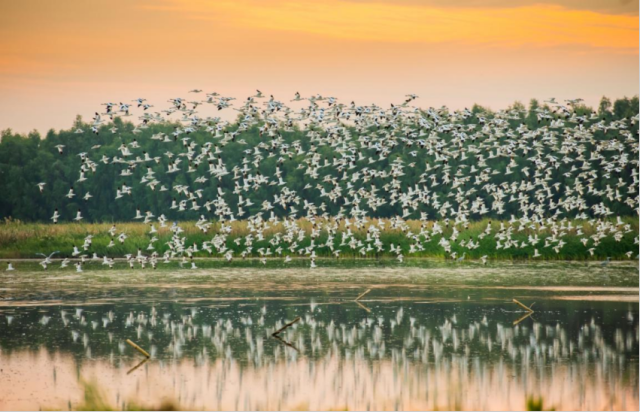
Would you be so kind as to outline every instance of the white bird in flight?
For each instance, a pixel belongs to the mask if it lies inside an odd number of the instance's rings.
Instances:
[[[638,144],[631,128],[640,119],[606,120],[577,112],[581,99],[568,99],[562,104],[551,98],[533,112],[539,128],[530,130],[524,122],[528,113],[512,108],[491,113],[415,106],[418,96],[412,93],[388,107],[342,102],[334,97],[317,94],[304,98],[296,91],[290,108],[274,96],[259,91],[243,100],[207,92],[204,99],[170,98],[168,108],[154,113],[145,98],[134,99],[135,104],[105,103],[106,113],[94,115],[92,126],[97,132],[111,128],[114,135],[100,134],[101,146],[81,155],[78,183],[84,185],[108,167],[116,173],[115,201],[122,206],[150,194],[162,204],[140,201],[133,218],[149,224],[156,222],[144,255],[140,249],[127,263],[156,267],[158,260],[198,256],[203,253],[226,258],[257,256],[264,265],[269,257],[281,257],[288,264],[294,255],[307,258],[312,269],[320,253],[337,258],[348,250],[359,257],[391,253],[399,262],[430,247],[439,247],[447,257],[460,262],[475,255],[486,265],[488,256],[477,253],[480,247],[492,243],[503,253],[523,250],[533,258],[542,258],[540,250],[559,253],[567,246],[567,236],[580,236],[584,254],[594,255],[604,238],[619,240],[632,235],[631,225],[618,217],[614,223],[609,217],[617,210],[635,211],[638,206]],[[215,234],[207,240],[193,243],[180,225],[166,222],[189,213],[200,216],[193,230]],[[134,116],[139,111],[141,117],[133,132],[120,136],[113,122],[116,117]],[[214,111],[236,109],[236,122],[201,113],[204,106]],[[385,244],[383,233],[389,229],[404,236],[404,243]],[[171,239],[163,246],[153,238],[158,231],[171,231]],[[124,233],[109,232],[112,247],[127,240]],[[173,130],[144,132],[156,124]],[[236,234],[235,221],[241,219],[246,228]],[[71,187],[65,197],[72,203],[77,192]],[[499,223],[475,223],[491,217],[501,219]],[[55,223],[61,217],[57,208],[51,219]],[[470,224],[483,225],[478,231],[470,230]],[[93,197],[88,191],[81,197],[86,201]],[[84,219],[79,208],[74,221]],[[234,242],[239,250],[229,250],[229,242]],[[201,94],[202,89],[192,89],[188,93]],[[66,146],[57,145],[60,155]],[[81,253],[74,246],[74,257]]]

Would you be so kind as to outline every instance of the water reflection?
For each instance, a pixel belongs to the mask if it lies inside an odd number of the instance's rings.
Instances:
[[[543,396],[546,405],[560,409],[638,409],[638,305],[628,303],[539,300],[535,315],[518,321],[525,314],[508,302],[371,301],[336,303],[302,296],[297,299],[258,301],[249,299],[200,301],[185,303],[169,302],[65,306],[5,307],[0,313],[0,344],[0,388],[16,388],[0,396],[0,408],[67,407],[78,403],[82,395],[80,381],[95,380],[115,406],[124,407],[130,398],[152,403],[169,396],[186,408],[227,409],[523,409],[528,396]],[[125,343],[129,338],[150,352],[152,359],[140,365],[140,355]],[[302,319],[279,334],[276,340],[270,334],[298,316]]]

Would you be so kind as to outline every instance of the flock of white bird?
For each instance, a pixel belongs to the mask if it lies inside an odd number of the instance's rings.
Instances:
[[[461,262],[467,256],[452,250],[453,244],[468,251],[478,248],[482,239],[494,239],[497,249],[533,248],[532,258],[541,257],[540,250],[562,251],[568,236],[577,236],[591,256],[605,237],[619,241],[634,229],[611,210],[613,204],[638,212],[638,136],[632,130],[639,119],[605,120],[594,114],[578,115],[579,99],[559,103],[552,99],[536,111],[539,127],[532,130],[522,123],[524,111],[515,109],[498,111],[491,116],[466,110],[452,111],[445,107],[423,109],[414,105],[417,95],[408,95],[401,103],[385,108],[374,105],[345,104],[334,98],[317,95],[305,98],[296,93],[292,107],[259,91],[243,101],[213,93],[195,99],[171,98],[167,108],[157,112],[142,98],[130,103],[106,103],[102,113],[96,113],[90,127],[94,134],[109,132],[119,137],[114,117],[139,119],[132,141],[122,143],[111,156],[80,153],[81,163],[77,181],[65,197],[91,199],[91,193],[80,194],[82,183],[107,167],[118,167],[120,179],[114,202],[126,202],[136,198],[132,179],[140,181],[144,190],[173,191],[171,204],[156,204],[157,210],[138,211],[131,218],[149,224],[150,243],[148,249],[126,257],[129,264],[155,267],[159,261],[186,260],[201,251],[230,260],[238,256],[281,257],[288,263],[295,256],[307,257],[312,268],[316,266],[317,249],[328,248],[335,257],[346,247],[360,254],[391,253],[401,262],[404,256],[420,252],[435,236],[446,255]],[[202,215],[195,225],[212,236],[207,242],[189,244],[182,227],[165,216],[169,212],[199,211]],[[154,123],[178,123],[172,134],[152,134],[162,153],[146,153],[139,145],[140,132]],[[76,269],[82,271],[82,262],[93,259],[113,267],[115,261],[107,256],[90,256],[91,234],[81,246],[73,245]],[[462,237],[471,222],[487,215],[499,216],[500,224],[489,224],[476,239]],[[301,193],[291,189],[283,165],[288,163],[301,170],[308,182]],[[383,243],[380,235],[388,229],[400,231],[409,239],[409,248]],[[198,114],[205,106],[239,112],[237,122]],[[161,185],[159,174],[189,174],[194,184]],[[155,249],[158,228],[167,228],[173,233],[166,252],[159,254]],[[226,158],[228,145],[233,142],[245,147],[241,164],[231,164]],[[252,194],[270,187],[277,193],[250,212]],[[374,217],[382,206],[400,207],[403,213],[384,219]],[[243,139],[243,132],[258,126],[261,140],[254,145]],[[110,228],[111,246],[126,242],[127,234]],[[232,222],[244,219],[249,234],[235,235]],[[301,129],[307,141],[286,139],[286,134]],[[262,173],[266,158],[277,158],[271,174]],[[189,135],[206,132],[208,141],[200,145]],[[205,198],[202,190],[218,187],[214,198]],[[254,242],[266,240],[269,229],[269,246],[254,249]],[[507,204],[517,205],[518,215],[505,213]],[[57,208],[50,220],[57,223],[62,216]],[[329,213],[327,205],[339,205],[338,213]],[[524,231],[529,234],[525,242],[514,237]],[[510,175],[517,171],[523,180],[513,182]],[[73,148],[56,146],[61,156]],[[51,256],[44,256],[43,268],[52,263]],[[80,209],[73,220],[83,220]],[[229,248],[230,241],[236,242],[236,251]],[[410,184],[402,182],[412,172]],[[169,160],[166,167],[160,162],[163,157]],[[447,187],[446,195],[439,194],[443,186]],[[202,90],[190,90],[197,97]],[[302,228],[309,221],[312,230]],[[63,267],[72,261],[63,259]]]

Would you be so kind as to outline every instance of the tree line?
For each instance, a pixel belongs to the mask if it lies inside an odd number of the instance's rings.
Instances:
[[[58,208],[64,220],[71,220],[78,209],[82,211],[87,221],[104,222],[132,220],[137,209],[165,213],[169,219],[196,219],[207,211],[166,211],[175,194],[171,189],[177,184],[195,186],[195,176],[185,172],[174,174],[158,173],[156,177],[169,191],[149,190],[137,179],[126,180],[128,185],[132,182],[133,197],[123,202],[115,201],[116,192],[123,180],[120,175],[121,167],[99,162],[103,155],[113,156],[119,146],[136,140],[140,146],[136,153],[160,155],[158,167],[166,170],[170,159],[163,155],[170,145],[149,138],[155,133],[171,133],[177,125],[169,123],[152,124],[146,129],[136,130],[132,123],[115,118],[114,123],[118,133],[110,133],[107,126],[103,126],[97,135],[91,132],[91,125],[78,116],[70,129],[57,131],[52,129],[43,137],[36,131],[26,134],[15,133],[10,129],[3,130],[0,135],[0,218],[49,222],[54,209]],[[638,96],[613,101],[603,96],[597,110],[582,105],[574,109],[579,114],[593,115],[585,126],[596,122],[629,119],[638,114]],[[281,167],[288,188],[294,190],[305,199],[318,205],[323,202],[315,191],[305,190],[307,184],[316,185],[295,162],[285,162]],[[514,129],[523,123],[532,130],[549,124],[539,119],[539,108],[552,109],[534,99],[526,106],[516,101],[510,108],[521,111],[520,118],[508,120]],[[254,126],[242,133],[241,137],[249,144],[245,147],[236,142],[224,150],[226,165],[242,165],[245,149],[264,139],[259,132],[258,127]],[[406,188],[414,185],[425,170],[424,160],[409,157],[408,150],[399,150],[393,154],[408,163],[416,162],[415,167],[406,169],[406,174],[399,179]],[[77,183],[82,152],[89,153],[92,159],[99,163],[98,171],[85,182]],[[218,181],[213,179],[202,185],[204,198],[215,198],[218,187],[230,193],[233,189],[233,182],[230,178]],[[263,200],[273,201],[273,196],[281,189],[277,186],[268,186],[250,195],[255,204],[248,214],[258,211]],[[288,142],[299,141],[308,146],[305,130],[295,129],[283,134]],[[403,213],[399,205],[385,205],[376,211],[376,217],[387,217]],[[626,169],[617,175],[599,182],[600,188],[613,184],[620,178],[629,183],[632,170]],[[635,211],[621,202],[610,202],[612,211],[619,215],[635,215]],[[276,166],[277,156],[262,160],[260,170],[266,174],[272,174]],[[202,130],[189,134],[190,139],[200,144],[211,141],[211,135]],[[517,169],[510,176],[500,175],[500,182],[519,182],[527,178]],[[491,110],[475,104],[471,111],[478,116],[490,117],[494,114]],[[490,165],[499,171],[506,171],[508,159],[497,159]],[[461,164],[473,164],[473,159],[450,159],[453,171]],[[572,177],[564,177],[562,165],[557,183],[572,185]],[[507,204],[506,216],[518,213],[518,202]],[[432,189],[445,197],[452,189],[443,184]],[[330,147],[321,147],[319,153],[328,158],[336,155]],[[71,186],[76,188],[77,196],[71,199],[64,198]],[[388,167],[391,159],[371,166],[380,170]],[[335,213],[340,204],[328,204],[328,213]],[[602,130],[595,133],[595,139],[607,139]],[[88,191],[94,197],[86,201],[81,197]],[[638,136],[638,125],[631,122],[634,135]],[[57,145],[65,145],[63,154],[58,154]],[[42,193],[37,183],[45,183]],[[230,198],[229,203],[233,207],[235,200]],[[490,212],[487,217],[499,217]],[[599,198],[591,201],[603,201]]]

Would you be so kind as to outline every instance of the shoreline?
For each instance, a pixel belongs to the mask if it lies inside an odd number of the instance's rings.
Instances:
[[[365,227],[349,228],[342,225],[332,234],[323,228],[313,239],[316,259],[335,260],[335,254],[340,253],[338,260],[363,261],[395,260],[400,252],[404,259],[424,259],[448,262],[465,255],[465,261],[479,260],[485,255],[488,261],[525,262],[552,261],[601,262],[608,258],[612,261],[631,261],[638,256],[638,217],[623,217],[622,221],[626,227],[616,238],[612,236],[600,237],[595,225],[585,220],[567,220],[564,234],[560,237],[547,228],[539,231],[526,227],[516,227],[510,237],[512,243],[507,247],[499,236],[502,225],[509,225],[509,221],[485,219],[471,222],[463,229],[454,233],[453,226],[442,227],[442,232],[426,236],[420,235],[422,222],[407,220],[407,231],[388,228],[380,232],[378,240],[384,247],[379,252]],[[140,222],[115,223],[114,236],[108,234],[114,223],[64,224],[9,222],[0,225],[0,261],[24,259],[39,259],[35,254],[57,252],[56,259],[71,258],[74,245],[89,258],[95,253],[115,259],[122,259],[128,254],[136,256],[139,252],[147,256],[154,252],[161,256],[168,251],[172,235],[170,228],[160,226],[151,231],[151,225]],[[225,259],[224,253],[231,253],[234,261],[245,259],[279,259],[288,256],[293,260],[308,259],[309,255],[299,253],[310,247],[312,226],[309,222],[298,221],[299,236],[304,231],[305,239],[282,239],[285,228],[279,222],[258,233],[250,230],[246,221],[231,222],[233,232],[220,243],[220,222],[215,222],[205,233],[191,221],[180,222],[183,228],[185,255],[193,254],[194,259]],[[448,245],[448,253],[441,244],[444,239]],[[436,222],[429,221],[426,228],[432,227]],[[351,237],[345,243],[345,232]],[[118,239],[124,233],[126,241]],[[613,224],[616,219],[605,219]]]
[[[489,258],[486,263],[536,264],[541,263],[566,264],[582,263],[596,265],[603,263],[597,259],[519,259],[497,258]],[[348,262],[379,262],[383,263],[392,262],[397,262],[398,267],[403,265],[396,258],[389,256],[384,256],[379,258],[371,257],[356,257],[348,256],[337,258],[325,256],[316,256],[315,261]],[[477,263],[482,264],[482,259],[465,258],[464,262],[458,262],[454,259],[450,259],[434,256],[420,256],[414,257],[404,257],[405,262],[419,261],[424,262],[431,261],[441,263],[452,263],[456,265],[465,265],[465,263]],[[244,258],[233,257],[235,258],[231,261],[235,263],[242,262],[260,262],[262,258],[270,262],[284,261],[284,257],[263,257],[252,256]],[[627,266],[640,265],[640,261],[631,258],[629,259],[611,259],[607,265],[618,266]],[[0,257],[0,262],[14,262],[37,263],[41,262],[43,258],[4,258]],[[189,261],[214,262],[229,262],[223,257],[195,257],[186,259]],[[301,262],[309,261],[310,257],[291,256],[292,261]],[[102,257],[99,259],[85,258],[85,263],[97,263],[102,264]],[[126,257],[110,257],[110,259],[116,262],[127,262]],[[61,263],[65,258],[51,258],[50,260],[55,263]],[[179,263],[182,258],[176,257],[170,260],[171,263]],[[69,260],[73,262],[81,259],[77,257],[70,257]],[[162,264],[162,256],[158,256],[158,262]]]

